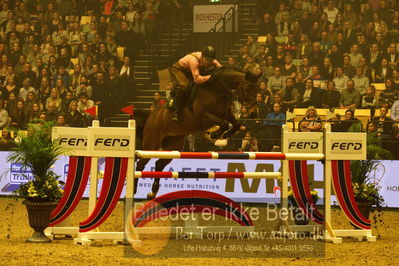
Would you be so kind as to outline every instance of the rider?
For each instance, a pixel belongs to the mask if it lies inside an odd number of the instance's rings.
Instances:
[[[221,65],[216,59],[216,52],[212,46],[206,46],[202,51],[194,52],[187,55],[182,58],[176,63],[172,66],[171,71],[171,78],[175,85],[173,91],[174,96],[173,99],[174,111],[172,114],[172,121],[179,122],[181,113],[184,106],[184,100],[185,92],[191,89],[191,80],[196,84],[201,84],[209,80],[211,76],[209,75],[205,76],[201,75],[201,72],[209,68],[214,67],[221,67]]]

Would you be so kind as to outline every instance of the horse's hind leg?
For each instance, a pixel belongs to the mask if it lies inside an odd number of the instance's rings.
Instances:
[[[177,137],[166,137],[163,142],[162,145],[162,149],[165,150],[181,150],[183,147],[185,139],[185,136],[181,136]],[[160,185],[160,180],[159,178],[155,178],[152,187],[152,192],[148,193],[147,198],[151,199],[155,198],[157,193],[158,193]],[[172,160],[173,159],[160,159],[155,162],[155,171],[163,171],[163,170],[167,164],[168,165]]]
[[[151,159],[139,159],[138,163],[137,161],[136,171],[143,171],[145,167],[145,166],[150,160]],[[135,178],[134,183],[134,193],[135,195],[137,191],[138,181],[140,179],[136,178]]]
[[[160,184],[160,178],[155,178],[152,187],[152,192],[149,192],[147,195],[147,199],[151,199],[155,198],[159,190]],[[155,163],[155,171],[163,171],[163,170],[167,164],[168,165],[172,160],[173,159],[158,159]]]

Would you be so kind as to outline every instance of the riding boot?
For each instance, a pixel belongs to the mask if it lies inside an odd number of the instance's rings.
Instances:
[[[181,117],[181,113],[183,108],[183,98],[184,94],[183,91],[178,91],[175,93],[174,100],[174,109],[175,109],[173,113],[172,112],[172,116],[171,120],[177,122],[179,122]]]

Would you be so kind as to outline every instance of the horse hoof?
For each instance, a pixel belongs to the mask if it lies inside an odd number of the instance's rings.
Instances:
[[[147,195],[147,199],[150,200],[154,199],[156,196],[156,194],[152,192],[149,192]]]

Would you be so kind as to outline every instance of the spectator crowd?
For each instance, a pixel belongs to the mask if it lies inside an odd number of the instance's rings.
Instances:
[[[399,55],[398,51],[399,29],[399,10],[398,1],[380,0],[308,0],[272,1],[258,0],[258,11],[259,35],[249,35],[246,42],[241,47],[238,57],[229,57],[226,64],[241,67],[246,70],[262,74],[259,83],[259,92],[257,98],[258,111],[255,119],[266,119],[267,121],[256,124],[249,125],[245,130],[251,130],[254,135],[270,137],[270,130],[262,131],[262,134],[256,134],[260,125],[278,125],[285,121],[285,111],[297,108],[308,108],[308,112],[297,129],[304,131],[321,131],[321,122],[317,114],[316,108],[328,109],[333,112],[336,108],[348,110],[342,118],[338,115],[333,118],[336,131],[347,131],[351,124],[344,120],[356,121],[355,110],[360,109],[371,109],[370,119],[373,125],[367,129],[373,130],[386,141],[395,141],[398,136],[396,122],[399,122]],[[245,108],[237,105],[236,116],[245,120],[247,115]],[[277,130],[272,136],[278,138],[279,134]],[[378,116],[373,117],[375,109],[379,112]],[[246,136],[243,130],[241,138]]]
[[[99,105],[99,117],[101,122],[108,114],[119,112],[120,108],[132,93],[133,83],[133,63],[137,56],[144,53],[159,30],[160,22],[178,23],[181,17],[182,1],[103,0],[0,0],[0,129],[5,130],[9,127],[15,129],[25,129],[27,124],[36,120],[54,121],[60,126],[84,127],[94,118],[83,111],[95,105]]]
[[[317,114],[317,108],[326,108],[332,111],[340,107],[348,110],[342,118],[334,117],[338,130],[347,130],[350,125],[343,120],[357,120],[354,115],[359,108],[370,109],[372,126],[366,128],[387,140],[397,140],[396,123],[399,119],[399,55],[398,50],[399,28],[399,7],[397,0],[259,0],[252,19],[257,20],[259,27],[258,35],[249,35],[238,56],[228,58],[227,65],[238,66],[250,71],[262,74],[259,83],[256,117],[251,117],[244,108],[235,102],[235,115],[243,121],[241,136],[245,141],[237,145],[237,149],[264,149],[262,143],[253,139],[260,135],[265,138],[273,138],[278,135],[279,128],[285,121],[285,111],[297,108],[308,108],[307,114],[298,129],[304,131],[316,131],[321,129],[321,121]],[[6,133],[8,128],[24,129],[27,123],[37,120],[55,121],[58,126],[85,127],[94,117],[84,112],[95,105],[99,106],[99,119],[103,120],[109,113],[118,112],[130,94],[134,81],[133,64],[136,57],[146,51],[161,29],[161,24],[177,24],[189,19],[186,11],[190,1],[172,0],[0,0],[0,128]],[[160,94],[155,94],[152,111],[164,103]],[[276,143],[267,144],[267,151],[280,144]],[[372,84],[383,84],[383,91]],[[376,109],[380,114],[373,117]],[[258,130],[265,127],[272,130]]]

